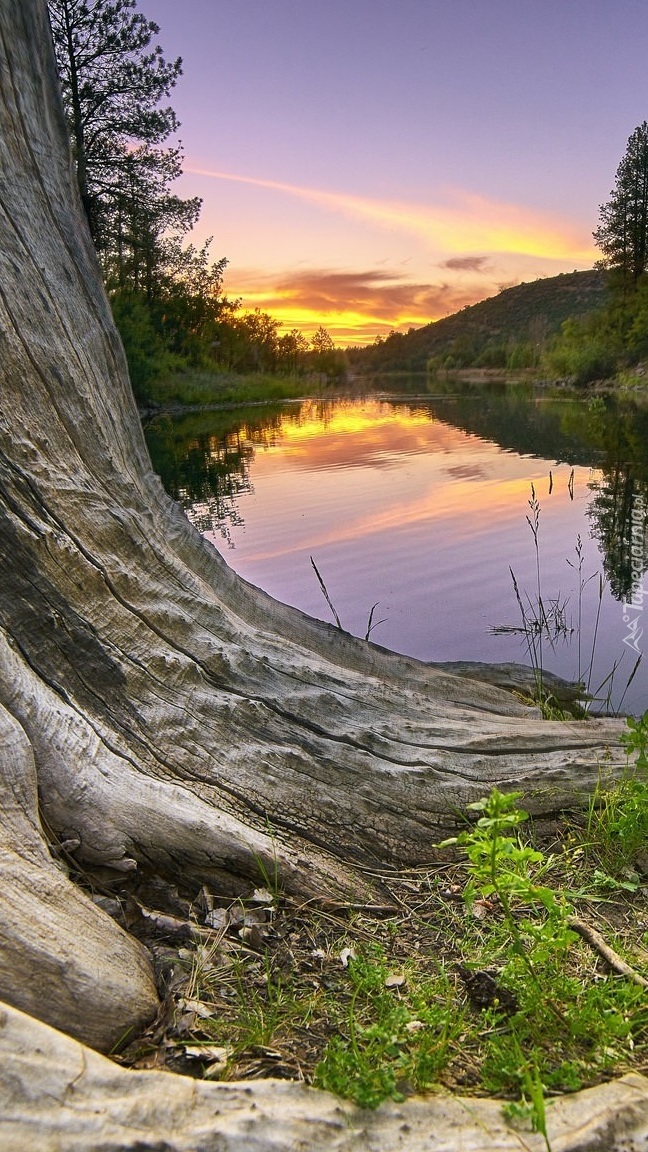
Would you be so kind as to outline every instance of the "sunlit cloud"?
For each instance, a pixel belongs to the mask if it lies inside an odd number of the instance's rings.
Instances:
[[[301,199],[331,212],[350,216],[415,235],[434,249],[443,252],[472,255],[475,251],[516,254],[561,260],[593,261],[595,254],[591,241],[582,230],[570,221],[520,205],[498,202],[462,189],[450,190],[447,195],[448,203],[420,204],[386,200],[312,188],[263,178],[224,172],[186,165],[184,170],[195,175],[262,188]]]
[[[446,260],[442,263],[441,267],[455,271],[462,271],[478,273],[485,271],[488,265],[488,258],[484,256],[467,256],[463,257],[453,257]]]
[[[430,319],[461,308],[475,300],[477,290],[449,283],[414,283],[389,273],[370,270],[355,272],[338,272],[310,267],[306,272],[296,271],[272,276],[252,271],[245,272],[242,279],[246,285],[246,303],[268,310],[274,314],[291,313],[303,319],[303,313],[311,312],[318,316],[337,316],[369,318],[388,324],[404,324],[408,319],[420,324]]]
[[[234,274],[232,294],[243,297],[244,306],[270,312],[286,330],[295,327],[305,332],[315,331],[322,323],[338,343],[370,340],[375,335],[420,326],[456,311],[482,298],[485,287],[462,282],[433,284],[408,281],[390,273],[376,270],[344,271],[309,269],[270,276],[264,273],[251,271]]]
[[[228,270],[226,287],[229,297],[240,298],[244,310],[258,308],[278,319],[282,332],[297,328],[309,338],[323,324],[338,346],[370,343],[374,338],[423,326],[497,293],[505,286],[578,267],[591,267],[596,254],[588,237],[571,220],[518,205],[497,202],[461,189],[447,192],[445,198],[426,205],[354,195],[188,165],[185,171],[217,181],[256,188],[278,197],[283,216],[286,197],[312,205],[323,213],[321,228],[316,219],[311,226],[313,267],[278,270],[276,261],[262,269],[232,265]],[[405,240],[410,252],[415,241],[416,265],[409,268],[410,260],[365,262],[356,268],[340,267],[339,247],[329,266],[321,251],[336,217],[359,222]]]

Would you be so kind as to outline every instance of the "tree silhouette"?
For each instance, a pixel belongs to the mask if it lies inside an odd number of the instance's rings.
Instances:
[[[624,284],[635,286],[645,271],[648,259],[648,124],[645,120],[629,137],[625,154],[617,170],[615,186],[608,201],[600,207],[600,225],[592,235],[603,254],[600,266],[618,271]]]

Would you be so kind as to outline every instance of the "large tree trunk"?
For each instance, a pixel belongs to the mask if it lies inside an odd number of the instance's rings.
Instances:
[[[536,811],[556,811],[593,786],[603,762],[611,771],[624,764],[614,720],[548,724],[505,692],[381,650],[286,608],[237,578],[166,496],[151,469],[129,384],[123,352],[110,315],[72,173],[44,0],[3,0],[0,9],[0,339],[2,392],[0,412],[0,731],[3,883],[0,892],[0,998],[102,1050],[155,1013],[156,997],[146,952],[69,882],[51,857],[47,838],[56,837],[82,862],[124,870],[144,869],[237,887],[278,863],[282,884],[292,893],[353,892],[365,886],[353,865],[378,861],[415,863],[429,859],[435,840],[453,824],[455,811],[493,785],[521,788]]]

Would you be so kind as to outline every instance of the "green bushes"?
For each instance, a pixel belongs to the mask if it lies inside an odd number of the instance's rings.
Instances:
[[[133,391],[138,402],[145,403],[151,401],[153,386],[157,381],[179,366],[179,358],[170,352],[163,338],[155,328],[151,311],[137,294],[119,293],[113,296],[111,301],[114,318],[122,340],[128,363]]]

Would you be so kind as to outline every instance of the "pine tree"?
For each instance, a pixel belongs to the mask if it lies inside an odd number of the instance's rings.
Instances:
[[[626,152],[617,170],[616,182],[609,201],[600,207],[600,225],[593,234],[595,241],[603,254],[599,266],[617,271],[624,287],[635,287],[648,266],[648,124],[644,121],[631,135],[627,144]]]
[[[126,233],[133,243],[145,204],[151,208],[148,231],[156,227],[155,214],[164,216],[170,183],[180,172],[180,150],[160,147],[179,126],[172,107],[160,107],[181,74],[181,59],[167,63],[160,46],[152,46],[160,28],[134,10],[136,0],[49,0],[50,17],[79,187],[98,252],[109,265],[123,253]],[[190,201],[182,216],[182,227],[189,228],[199,209],[199,201]],[[128,213],[138,187],[139,214]],[[177,197],[174,209],[179,212]]]
[[[168,63],[160,46],[153,46],[160,28],[134,10],[136,0],[48,0],[64,104],[80,191],[106,284],[125,345],[135,389],[143,397],[149,382],[169,363],[169,354],[194,364],[211,358],[217,345],[218,322],[223,305],[220,295],[225,261],[209,262],[210,240],[200,249],[182,243],[200,216],[201,199],[182,199],[172,193],[172,184],[182,173],[182,146],[162,146],[180,127],[173,108],[160,106],[181,73],[181,59]]]

